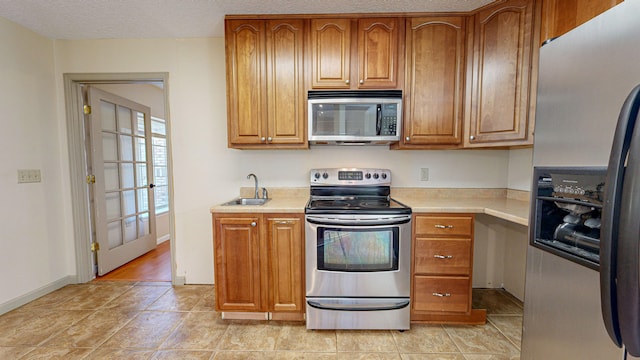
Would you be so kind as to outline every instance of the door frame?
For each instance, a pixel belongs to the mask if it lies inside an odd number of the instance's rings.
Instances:
[[[103,84],[125,84],[155,82],[163,82],[165,122],[170,125],[169,98],[168,100],[169,87],[168,80],[170,75],[166,72],[155,72],[152,73],[63,73],[63,80],[65,99],[67,140],[68,144],[69,168],[73,223],[73,232],[75,247],[76,271],[76,279],[78,283],[85,283],[94,279],[93,256],[89,239],[92,239],[90,220],[90,201],[86,180],[87,158],[85,152],[85,137],[82,85]],[[167,157],[168,165],[171,170],[168,174],[169,186],[169,220],[172,285],[183,285],[185,280],[176,279],[175,256],[175,221],[173,207],[174,202],[173,189],[171,139],[170,126],[167,126]]]

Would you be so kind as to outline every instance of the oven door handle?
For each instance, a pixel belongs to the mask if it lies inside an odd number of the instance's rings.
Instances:
[[[360,219],[348,219],[319,216],[307,215],[306,220],[311,223],[322,225],[333,225],[356,226],[388,225],[398,225],[407,223],[411,221],[411,215],[390,217],[383,217]]]
[[[312,307],[323,310],[346,311],[370,311],[391,310],[395,310],[404,308],[408,306],[410,302],[409,300],[405,300],[387,303],[363,304],[347,304],[325,303],[321,301],[307,300],[307,304]]]

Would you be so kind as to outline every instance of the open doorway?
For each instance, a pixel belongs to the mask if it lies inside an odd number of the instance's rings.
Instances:
[[[170,139],[166,73],[138,74],[64,74],[67,117],[67,132],[69,140],[70,171],[71,175],[78,282],[87,282],[96,278],[106,280],[151,281],[174,281],[173,226],[171,179]],[[133,126],[131,130],[120,130],[97,132],[87,123],[95,124],[88,113],[97,115],[96,109],[86,109],[87,89],[98,89],[101,94],[109,94],[118,99],[125,99],[133,104],[143,103],[149,110],[149,114],[143,114],[145,110],[133,111]],[[111,271],[113,265],[97,277],[101,255],[116,248],[111,233],[121,233],[126,238],[128,230],[124,227],[133,225],[133,233],[153,233],[153,244],[141,252],[123,260],[124,264]],[[108,167],[121,170],[110,171],[116,174],[113,178],[122,180],[128,172],[127,168],[149,167],[148,174],[140,178],[136,172],[134,187],[124,185],[116,186],[116,190],[107,189],[107,193],[124,200],[110,210],[95,212],[100,204],[100,196],[95,196],[91,173],[101,173],[103,203],[104,199],[104,182],[110,176],[104,170]],[[142,144],[139,148],[147,149],[148,165],[140,165],[136,157],[131,163],[120,158],[104,161],[91,152],[92,147],[101,149],[103,141],[113,135],[118,144],[104,147],[105,151],[124,148],[133,141],[133,153],[137,156],[136,141]],[[109,231],[109,239],[100,243],[96,241],[102,235],[100,228],[106,224],[119,226],[122,230]],[[128,107],[108,98],[97,108],[113,105],[116,112]],[[147,125],[148,137],[135,135],[138,130],[144,131],[144,126],[136,131],[136,121]],[[150,162],[153,154],[157,155],[159,150],[164,150],[164,156],[154,156],[155,170]],[[126,248],[126,240],[121,238],[120,248]],[[127,201],[126,193],[131,193],[131,201]],[[149,201],[149,206],[139,206],[145,201]],[[135,204],[130,211],[127,207],[128,203]],[[113,209],[124,212],[113,215]],[[143,190],[148,196],[139,196]],[[135,136],[128,134],[132,129]],[[158,209],[156,216],[154,208]]]

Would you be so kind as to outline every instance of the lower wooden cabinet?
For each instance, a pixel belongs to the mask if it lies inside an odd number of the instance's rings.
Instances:
[[[303,216],[295,214],[258,214],[236,213],[215,213],[213,217],[214,243],[214,258],[216,310],[224,313],[230,318],[249,318],[295,320],[304,320],[304,249]]]
[[[413,255],[412,272],[412,299],[411,318],[412,322],[481,324],[486,322],[486,311],[482,309],[472,309],[472,285],[474,218],[474,214],[415,214],[413,224],[413,238],[412,251]]]

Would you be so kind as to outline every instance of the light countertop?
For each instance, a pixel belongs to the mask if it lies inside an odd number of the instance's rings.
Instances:
[[[529,217],[529,199],[528,192],[502,189],[434,189],[412,188],[392,188],[392,198],[412,208],[414,213],[483,213],[528,227]],[[211,207],[210,212],[215,213],[303,213],[309,197],[308,188],[296,188],[286,189],[269,189],[271,199],[263,205],[255,206],[230,206],[218,205]],[[246,191],[243,187],[241,194],[246,197]]]

